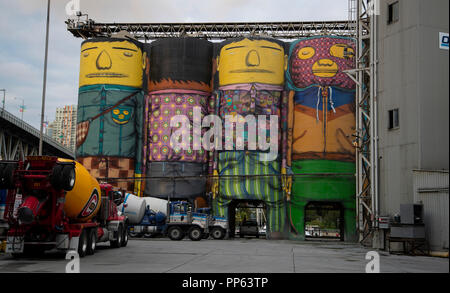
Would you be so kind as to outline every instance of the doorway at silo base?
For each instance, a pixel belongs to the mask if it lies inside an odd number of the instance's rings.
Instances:
[[[310,202],[305,208],[305,240],[329,240],[344,241],[344,210],[341,204],[337,203],[332,203]]]
[[[355,229],[351,229],[354,222],[353,215],[343,203],[331,201],[311,201],[306,203],[301,207],[297,207],[293,209],[290,203],[273,205],[269,202],[261,200],[233,199],[224,204],[219,204],[223,215],[227,217],[229,222],[229,238],[258,239],[281,239],[303,241],[338,241],[354,242]],[[303,228],[298,231],[298,227]],[[292,225],[295,221],[296,225]]]
[[[232,200],[228,207],[229,229],[230,227],[229,237],[232,238],[238,237],[243,238],[248,238],[252,237],[259,238],[266,238],[267,234],[267,206],[264,201],[254,200]]]

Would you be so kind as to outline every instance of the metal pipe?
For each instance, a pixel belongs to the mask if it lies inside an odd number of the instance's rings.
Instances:
[[[50,12],[50,0],[48,0],[47,9],[46,33],[45,53],[44,66],[43,87],[42,99],[41,118],[40,129],[39,150],[39,155],[42,155],[43,143],[43,127],[45,111],[45,105],[46,87],[47,71],[48,49],[49,28]]]

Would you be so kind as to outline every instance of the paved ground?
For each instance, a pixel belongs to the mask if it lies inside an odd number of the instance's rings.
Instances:
[[[113,249],[106,245],[99,245],[96,255],[80,258],[80,272],[85,273],[117,273],[121,272],[134,273],[138,272],[147,273],[337,273],[364,273],[368,260],[364,259],[369,250],[353,244],[318,242],[271,241],[252,238],[216,241],[212,240],[203,240],[199,242],[184,240],[179,242],[162,239],[131,239],[125,248]],[[380,272],[385,273],[449,273],[449,259],[426,257],[391,255],[385,252],[380,252]],[[43,256],[39,258],[25,258],[15,259],[7,254],[0,254],[0,272],[51,272],[64,273],[67,261],[63,255],[52,254]]]

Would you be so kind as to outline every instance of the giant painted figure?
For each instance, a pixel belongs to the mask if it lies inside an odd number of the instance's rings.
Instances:
[[[207,173],[208,153],[199,146],[194,146],[192,129],[194,114],[194,108],[199,107],[202,120],[210,111],[210,101],[212,77],[212,43],[204,40],[189,38],[174,38],[155,41],[146,49],[147,61],[145,77],[146,88],[148,95],[146,101],[146,129],[144,153],[145,159],[147,180],[145,188],[145,195],[162,198],[179,198],[193,200],[197,198],[199,202],[204,202],[205,190],[205,181],[193,178]],[[185,133],[189,138],[189,145],[185,145],[180,148],[174,147],[171,143],[171,137],[176,129],[170,126],[172,118],[177,115],[188,117],[190,126],[189,133]],[[192,179],[174,180],[165,178],[191,175]]]
[[[284,46],[282,42],[270,39],[254,39],[242,38],[227,41],[221,44],[217,59],[218,85],[217,98],[216,102],[218,106],[216,112],[221,118],[224,124],[226,114],[236,118],[238,114],[244,117],[250,114],[255,116],[266,115],[268,128],[270,115],[282,116],[284,73],[286,62]],[[216,152],[215,161],[215,175],[223,176],[219,181],[218,187],[215,191],[215,211],[218,215],[227,216],[229,206],[233,200],[261,200],[265,202],[268,208],[268,238],[283,238],[285,216],[285,210],[281,182],[279,177],[270,175],[280,175],[282,168],[282,156],[280,150],[277,158],[272,161],[265,161],[261,159],[264,154],[262,150],[249,151],[247,147],[246,151],[232,151],[222,151]],[[226,178],[230,175],[238,176],[249,175],[269,175],[268,177],[242,177]],[[281,140],[283,127],[279,126],[279,140]],[[225,141],[230,140],[236,142],[234,137],[224,137]],[[246,130],[243,137],[248,138]]]
[[[78,108],[77,119],[77,143],[76,152],[77,160],[87,168],[94,177],[122,178],[137,177],[141,176],[142,150],[142,131],[144,103],[142,92],[142,75],[143,69],[141,44],[134,41],[116,38],[102,38],[84,41],[81,47]],[[139,192],[139,184],[134,184],[133,180],[124,180],[126,181],[111,182],[114,186],[124,189],[129,192]]]
[[[355,179],[353,175],[355,171],[355,151],[352,144],[352,136],[355,132],[355,84],[343,71],[354,68],[355,60],[354,40],[348,38],[328,37],[313,37],[293,42],[290,49],[288,69],[286,73],[288,90],[290,90],[290,127],[292,135],[289,142],[290,154],[288,165],[292,165],[292,171],[296,174],[336,173],[336,176],[320,177],[314,175],[297,177],[293,182],[289,213],[291,224],[291,237],[298,239],[304,239],[304,219],[305,207],[308,203],[315,202],[323,203],[328,202],[341,204],[344,210],[345,240],[354,240],[355,230]],[[342,177],[343,173],[350,174]]]

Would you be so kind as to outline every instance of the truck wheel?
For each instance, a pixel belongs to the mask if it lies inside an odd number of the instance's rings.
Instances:
[[[1,164],[4,165],[3,170],[0,169],[0,188],[3,189],[9,189],[14,188],[14,172],[16,168],[14,164]]]
[[[220,240],[224,238],[225,236],[225,232],[222,228],[218,227],[214,227],[211,233],[211,234],[213,238],[213,239]]]
[[[184,237],[184,233],[180,227],[176,226],[174,227],[169,228],[168,233],[168,237],[172,240],[177,240],[175,241],[182,240]]]
[[[188,234],[189,238],[193,241],[198,241],[202,239],[203,235],[202,229],[196,226],[190,228]]]
[[[65,165],[62,170],[61,177],[61,181],[60,181],[62,189],[64,189],[66,191],[70,191],[74,188],[76,176],[75,169],[73,165]]]
[[[97,228],[92,228],[90,232],[89,231],[89,236],[87,249],[87,253],[88,255],[92,255],[95,253],[97,241]]]
[[[122,229],[122,225],[119,225],[117,233],[117,239],[115,240],[111,240],[110,243],[111,247],[116,248],[117,248],[121,247],[123,235]]]
[[[128,235],[127,230],[128,230],[126,226],[125,227],[123,230],[123,233],[121,246],[124,247],[126,247],[128,242]]]
[[[83,257],[86,256],[88,248],[88,237],[87,232],[86,230],[82,230],[81,234],[79,239],[78,250],[79,257]]]
[[[130,237],[135,238],[139,236],[139,233],[135,232],[128,232],[128,233]]]
[[[62,175],[63,167],[65,166],[57,164],[58,165],[54,166],[53,170],[52,170],[50,182],[54,189],[59,190],[63,187],[61,185],[62,179]]]
[[[2,188],[3,182],[3,171],[6,166],[6,164],[0,163],[0,188]]]

